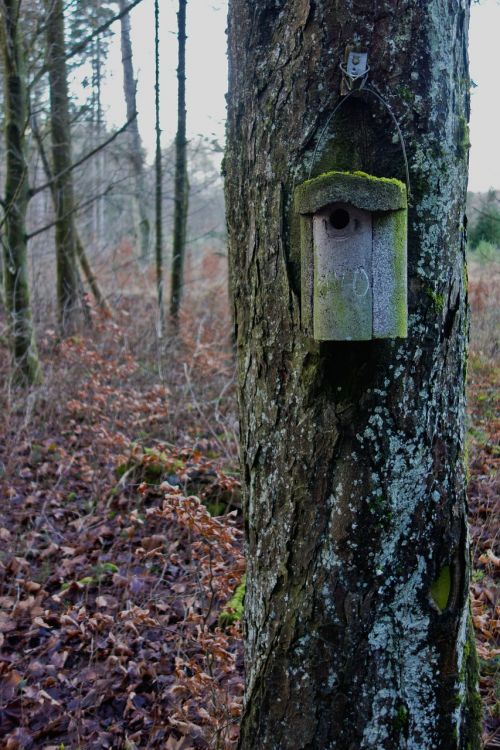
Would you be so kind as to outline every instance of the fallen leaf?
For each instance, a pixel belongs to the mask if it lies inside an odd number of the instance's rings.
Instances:
[[[4,612],[0,611],[0,633],[6,633],[15,630],[17,626],[15,621]]]

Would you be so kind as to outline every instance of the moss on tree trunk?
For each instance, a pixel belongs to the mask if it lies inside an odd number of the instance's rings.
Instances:
[[[45,0],[47,12],[46,30],[50,91],[50,112],[52,143],[52,169],[54,176],[54,193],[56,204],[56,225],[55,229],[58,309],[60,327],[63,333],[70,333],[80,321],[83,309],[83,302],[77,264],[76,232],[74,222],[74,200],[73,179],[71,169],[71,136],[64,27],[64,6],[62,0]]]
[[[229,108],[226,188],[232,289],[237,340],[248,572],[245,604],[247,690],[240,745],[243,750],[375,750],[474,750],[480,747],[480,718],[477,711],[477,676],[470,666],[474,647],[468,617],[469,559],[463,455],[465,366],[468,325],[464,226],[467,156],[460,135],[468,115],[467,31],[469,2],[378,1],[232,0],[229,18]],[[413,196],[409,212],[408,275],[409,330],[407,339],[317,343],[301,331],[300,290],[300,248],[292,222],[294,187],[309,177],[330,170],[360,170],[381,177],[405,179],[404,163],[392,120],[373,96],[354,95],[330,124],[312,165],[319,134],[338,101],[344,48],[353,42],[369,52],[370,78],[390,104],[402,127],[408,153]],[[435,306],[432,295],[439,295],[444,305]]]
[[[28,276],[26,226],[26,214],[28,202],[28,172],[25,153],[25,133],[27,125],[27,98],[22,41],[19,23],[19,0],[5,0],[2,7],[1,24],[1,39],[4,64],[6,169],[4,216],[5,225],[2,238],[4,267],[3,272],[5,303],[9,328],[9,339],[12,363],[15,377],[28,383],[37,383],[42,377],[35,342],[32,322]]]

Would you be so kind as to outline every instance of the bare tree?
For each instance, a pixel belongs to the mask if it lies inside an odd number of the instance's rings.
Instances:
[[[101,291],[97,278],[92,268],[77,228],[75,224],[75,240],[76,254],[85,278],[88,284],[94,298],[98,306],[103,312],[110,313],[110,309],[104,296]],[[36,118],[36,116],[32,116],[32,131],[37,144],[42,164],[50,191],[54,208],[54,212],[57,212],[57,197],[56,186],[49,159],[44,146],[43,137],[39,130]],[[51,226],[47,224],[47,229]]]
[[[155,20],[155,138],[156,142],[155,159],[155,227],[156,231],[155,244],[156,273],[158,308],[158,328],[159,338],[163,337],[164,327],[164,300],[163,263],[163,230],[162,207],[162,165],[161,142],[160,105],[160,76],[159,27],[159,1],[155,0],[154,6]]]
[[[187,157],[186,123],[185,82],[186,15],[187,0],[179,0],[179,9],[177,14],[178,24],[178,64],[177,71],[178,87],[177,130],[175,143],[176,157],[175,166],[173,251],[171,277],[171,290],[170,315],[174,326],[176,325],[183,291],[183,280],[188,202]]]
[[[25,133],[28,123],[28,102],[25,75],[23,48],[20,24],[20,0],[1,0],[1,40],[4,66],[5,110],[6,175],[2,240],[3,247],[5,304],[8,320],[12,362],[15,376],[29,383],[35,383],[42,378],[34,337],[31,312],[27,260],[26,214],[29,199]]]
[[[136,233],[139,257],[145,262],[149,254],[150,231],[145,190],[144,167],[144,156],[138,126],[137,119],[134,119],[128,131],[128,157],[132,170],[134,183],[133,200],[136,216]],[[137,83],[134,75],[130,29],[130,18],[128,13],[124,13],[121,18],[121,42],[124,90],[127,112],[127,119],[131,120],[137,110],[136,97],[136,91]],[[126,0],[119,0],[120,11],[124,12],[127,6]]]
[[[54,192],[56,204],[56,232],[57,294],[59,322],[63,332],[70,332],[79,321],[83,309],[81,287],[77,266],[76,237],[74,221],[74,197],[71,149],[71,136],[64,25],[64,8],[62,0],[46,0],[46,8],[47,64],[49,72],[50,94],[50,114],[52,145],[52,168],[54,175]]]

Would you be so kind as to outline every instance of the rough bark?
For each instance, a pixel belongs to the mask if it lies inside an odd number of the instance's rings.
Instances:
[[[469,559],[463,458],[465,365],[468,327],[464,218],[467,175],[468,65],[466,50],[469,1],[369,0],[231,0],[229,15],[229,105],[226,190],[232,286],[237,342],[248,570],[246,601],[246,702],[239,745],[244,749],[334,750],[473,750],[480,747],[480,712],[474,642],[468,612]],[[300,251],[294,231],[292,195],[297,183],[330,169],[361,170],[377,176],[405,178],[404,163],[391,119],[373,96],[354,94],[331,123],[312,163],[318,136],[340,97],[340,66],[347,44],[369,50],[370,79],[387,100],[401,124],[408,151],[413,198],[409,211],[408,281],[409,297],[408,339],[316,343],[300,331]]]
[[[187,154],[186,127],[185,78],[186,17],[186,10],[187,0],[179,0],[178,21],[178,65],[177,69],[178,89],[178,101],[177,112],[178,118],[175,145],[176,158],[175,165],[173,255],[172,260],[170,313],[173,324],[176,325],[182,297],[188,203]]]
[[[50,97],[50,113],[52,144],[52,170],[54,174],[54,184],[56,204],[56,227],[55,231],[57,278],[57,294],[59,323],[63,333],[71,332],[80,321],[82,310],[81,285],[76,262],[76,236],[74,222],[74,201],[73,178],[71,170],[71,136],[64,28],[64,12],[62,0],[46,0],[47,18],[46,26],[47,46],[47,63],[49,71]]]
[[[137,83],[134,75],[130,26],[130,17],[128,13],[124,13],[127,3],[123,0],[119,0],[119,8],[124,14],[121,18],[121,43],[124,89],[127,112],[127,120],[132,120],[128,130],[129,144],[128,156],[132,170],[134,183],[133,199],[136,216],[136,222],[137,228],[136,233],[139,257],[145,262],[149,254],[150,228],[146,207],[144,172],[144,159],[137,119],[132,119],[137,110],[136,99],[136,91]]]
[[[15,377],[30,383],[39,382],[41,374],[34,336],[31,311],[27,261],[26,214],[29,199],[25,136],[28,112],[23,52],[19,14],[20,0],[3,0],[1,4],[1,37],[4,67],[5,108],[6,170],[4,208],[4,226],[2,239],[4,266],[3,278],[12,362]]]

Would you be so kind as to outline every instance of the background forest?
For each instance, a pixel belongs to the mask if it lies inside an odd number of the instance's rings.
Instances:
[[[3,251],[0,320],[0,748],[166,748],[170,750],[236,747],[243,689],[241,616],[244,582],[234,357],[228,289],[221,146],[214,135],[187,138],[185,92],[185,0],[179,2],[177,45],[178,100],[170,104],[176,138],[165,148],[160,138],[161,7],[156,3],[156,28],[143,30],[156,61],[156,159],[144,150],[137,122],[137,88],[128,12],[141,0],[0,0],[2,95],[0,157],[1,236]],[[469,496],[474,555],[472,601],[481,667],[485,748],[500,748],[499,620],[494,582],[499,570],[498,541],[498,298],[500,287],[500,194],[469,193],[469,297],[472,313],[469,371]],[[106,119],[102,92],[113,35],[121,41],[125,122],[113,130]]]

